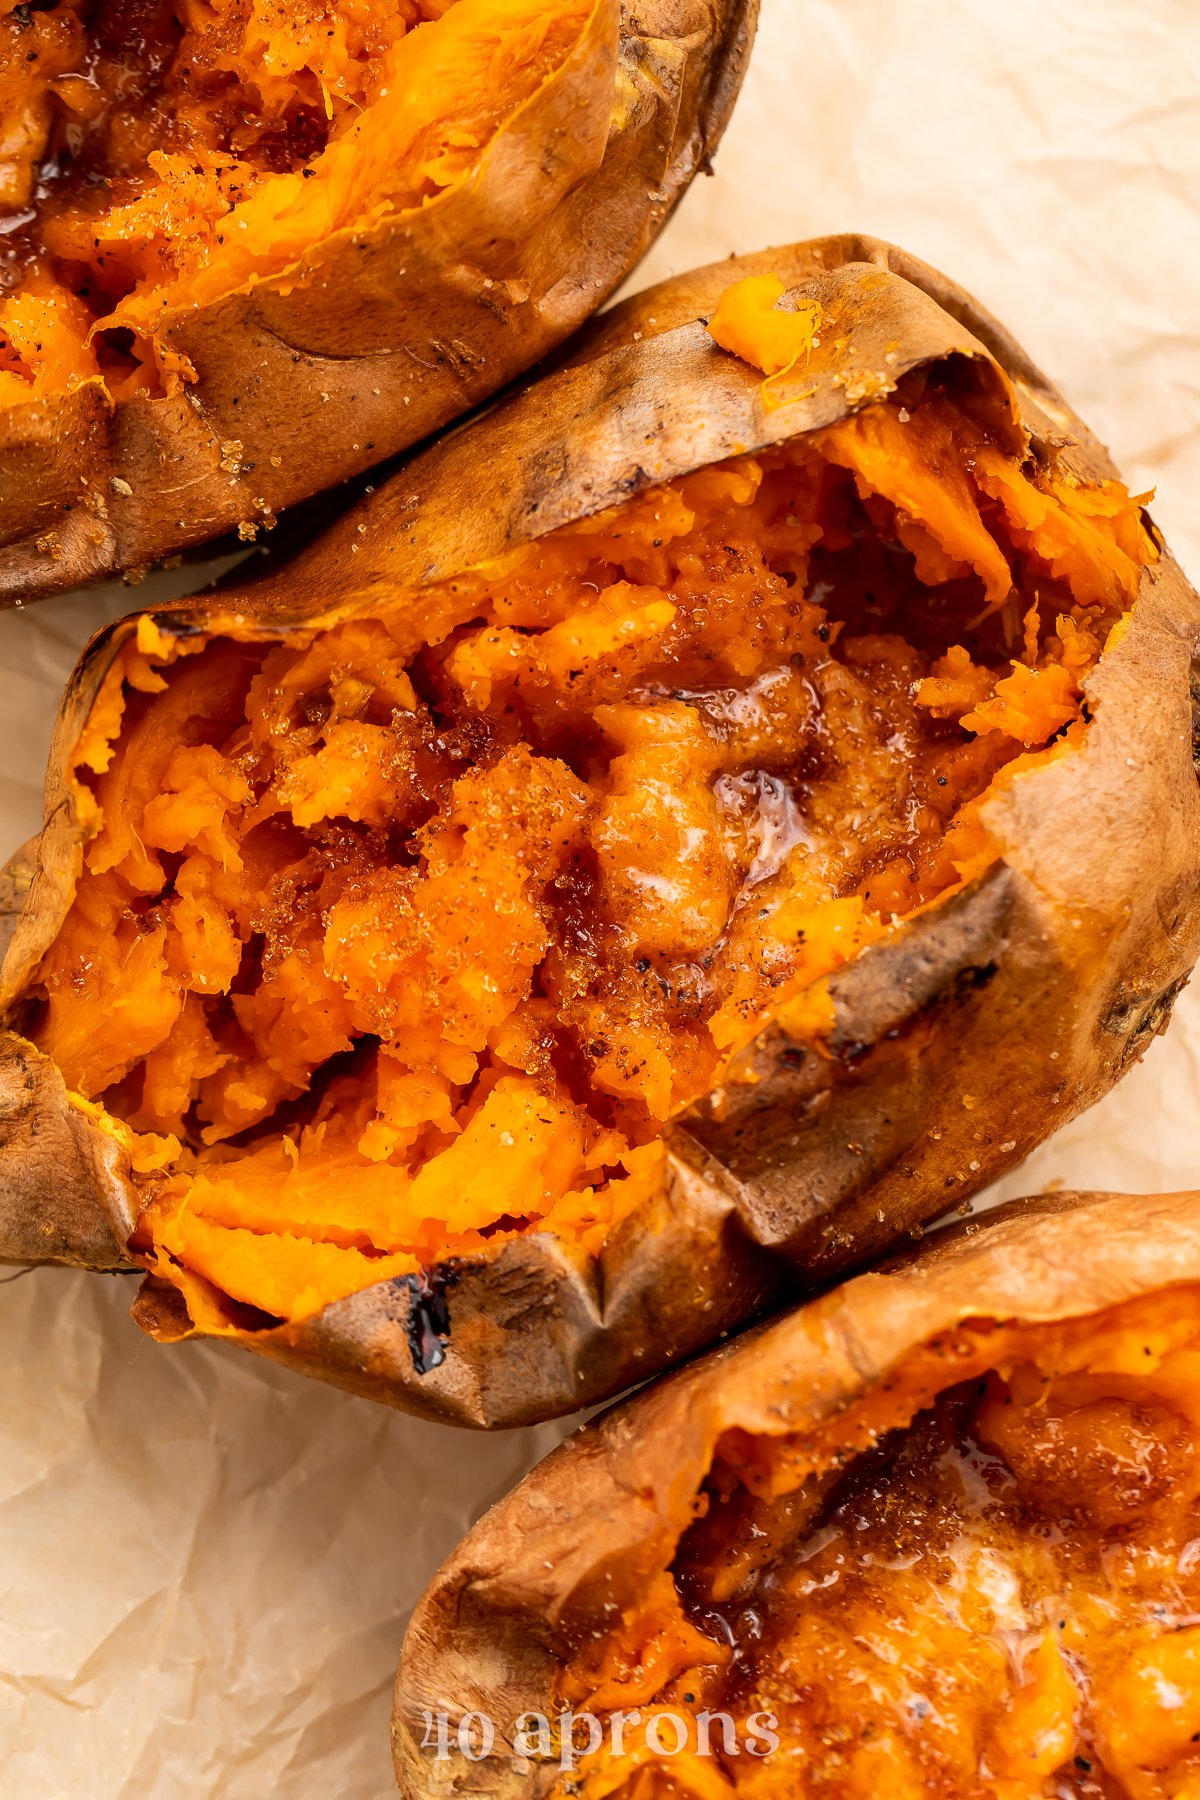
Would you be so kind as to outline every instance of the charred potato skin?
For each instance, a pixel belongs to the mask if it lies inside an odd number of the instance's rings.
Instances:
[[[1044,1324],[1078,1319],[1172,1285],[1200,1280],[1200,1192],[1151,1197],[1070,1193],[1017,1202],[983,1218],[931,1234],[919,1249],[878,1272],[869,1273],[667,1376],[580,1429],[480,1520],[430,1584],[409,1622],[394,1692],[392,1739],[395,1775],[406,1800],[477,1796],[493,1800],[536,1800],[554,1790],[559,1768],[517,1763],[499,1730],[493,1753],[476,1763],[456,1752],[455,1727],[467,1713],[480,1712],[500,1726],[527,1711],[555,1716],[558,1677],[573,1653],[644,1593],[646,1582],[669,1563],[721,1434],[733,1428],[768,1437],[805,1432],[845,1412],[902,1367],[908,1354],[972,1319]],[[439,1760],[424,1739],[426,1711],[449,1715],[448,1754]]]
[[[759,0],[597,0],[583,36],[562,67],[500,130],[467,180],[425,208],[403,211],[367,230],[344,229],[313,248],[301,265],[205,307],[175,308],[161,335],[198,373],[188,391],[112,403],[99,379],[0,417],[0,604],[34,599],[105,575],[132,570],[245,525],[260,530],[285,508],[412,445],[492,394],[565,340],[629,274],[718,144],[740,85],[756,26]]]
[[[667,1130],[667,1178],[653,1203],[618,1229],[595,1262],[543,1234],[512,1241],[491,1260],[430,1270],[426,1296],[411,1281],[367,1288],[307,1322],[241,1334],[261,1354],[422,1415],[488,1428],[536,1421],[600,1400],[694,1352],[778,1303],[785,1288],[829,1282],[963,1202],[1108,1089],[1161,1026],[1200,949],[1200,785],[1192,749],[1192,676],[1200,635],[1200,603],[1167,553],[1146,571],[1130,626],[1088,681],[1095,719],[1082,750],[1025,776],[991,804],[1001,859],[973,885],[869,949],[830,980],[836,1024],[817,1048],[768,1029],[749,1051],[759,1081],[712,1096]],[[226,631],[267,640],[351,614],[381,590],[436,581],[670,476],[834,422],[923,367],[952,358],[1008,442],[1093,480],[1114,474],[1106,454],[998,325],[944,277],[880,241],[843,236],[722,263],[636,297],[599,322],[572,360],[421,453],[298,560],[253,583],[155,614],[164,631]],[[126,620],[95,641],[69,686],[50,763],[46,828],[18,910],[0,995],[14,1030],[0,1048],[0,1092],[37,1053],[18,1038],[22,996],[68,907],[83,848],[62,768],[113,656],[136,622]],[[732,280],[771,269],[841,317],[840,347],[815,354],[796,400],[766,406],[758,373],[714,348],[700,322]],[[125,1245],[145,1195],[115,1159],[94,1208]],[[31,1190],[16,1137],[0,1153],[6,1214],[44,1213],[51,1200]],[[191,1332],[174,1291],[149,1282],[137,1307],[142,1324],[165,1340]],[[504,471],[480,497],[477,469]]]

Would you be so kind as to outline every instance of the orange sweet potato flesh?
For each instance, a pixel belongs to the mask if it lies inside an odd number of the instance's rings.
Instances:
[[[1102,450],[994,322],[946,279],[873,240],[836,238],[682,276],[606,315],[567,362],[419,454],[299,557],[245,582],[115,626],[88,651],[66,691],[51,760],[44,833],[10,870],[0,1063],[0,1255],[136,1264],[148,1272],[135,1316],[160,1339],[212,1333],[393,1404],[479,1426],[527,1422],[613,1394],[778,1303],[786,1283],[826,1284],[979,1190],[1118,1080],[1164,1023],[1200,945],[1200,793],[1193,730],[1200,605]]]
[[[73,906],[26,995],[29,1035],[76,1091],[140,1133],[134,1163],[167,1178],[134,1240],[168,1281],[193,1278],[273,1319],[296,1322],[369,1284],[491,1248],[533,1229],[596,1250],[660,1178],[663,1127],[714,1088],[744,1079],[738,1055],[773,1019],[811,1037],[830,1009],[815,984],[902,920],[952,894],[996,859],[979,808],[998,783],[1076,748],[1086,730],[1082,685],[1156,553],[1125,490],[1039,486],[943,393],[932,390],[909,410],[885,402],[798,444],[698,471],[426,592],[418,613],[405,594],[278,648],[222,638],[130,646],[113,667],[74,766],[93,830]],[[924,534],[915,560],[896,540],[906,527]]]
[[[1072,1195],[1023,1203],[930,1239],[903,1263],[853,1282],[615,1408],[554,1454],[467,1537],[415,1609],[397,1680],[393,1731],[398,1781],[408,1800],[422,1800],[467,1778],[480,1796],[577,1796],[579,1800],[706,1800],[939,1795],[944,1800],[1171,1800],[1190,1791],[1200,1768],[1200,1568],[1196,1554],[1200,1508],[1200,1194],[1151,1197]],[[568,1710],[598,1718],[597,1748],[567,1770],[529,1734],[523,1767],[508,1749],[522,1714]],[[494,1720],[494,1751],[469,1763],[456,1747],[453,1726],[469,1710]],[[418,1739],[424,1706],[449,1711],[451,1750],[439,1763]]]
[[[277,509],[407,445],[507,380],[581,321],[628,270],[719,133],[754,26],[753,0],[684,6],[664,0],[623,22],[615,0],[341,0],[321,11],[286,0],[123,0],[98,8],[67,0],[48,8],[2,0],[0,12],[0,406],[8,451],[0,480],[0,593],[16,600],[154,557],[237,526],[245,539],[273,526]]]
[[[533,5],[526,0],[397,0],[380,8],[344,7],[319,18],[302,6],[133,4],[105,8],[91,19],[82,5],[66,1],[46,12],[6,6],[0,52],[9,156],[0,167],[0,200],[15,225],[5,250],[10,283],[0,305],[0,406],[20,405],[99,376],[113,396],[195,381],[155,333],[163,310],[207,304],[293,264],[313,241],[386,210],[416,208],[463,179],[504,120],[559,67],[583,30],[588,0]]]
[[[639,1800],[741,1793],[776,1800],[835,1790],[847,1800],[887,1793],[1005,1800],[1064,1793],[1169,1800],[1200,1771],[1200,1569],[1192,1547],[1200,1524],[1200,1287],[1185,1284],[1065,1326],[970,1325],[913,1352],[877,1404],[842,1419],[827,1441],[771,1442],[735,1430],[721,1441],[698,1503],[705,1512],[650,1595],[563,1671],[563,1702],[605,1716],[620,1706],[678,1712],[686,1734],[682,1757],[661,1758],[639,1741],[585,1762],[582,1800]],[[754,1743],[755,1715],[771,1714],[779,1746],[760,1760],[725,1755],[722,1726],[701,1737],[704,1710],[730,1718],[729,1745]]]

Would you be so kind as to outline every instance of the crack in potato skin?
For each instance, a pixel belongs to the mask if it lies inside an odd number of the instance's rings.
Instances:
[[[304,1318],[343,1294],[451,1255],[478,1253],[536,1226],[594,1250],[659,1179],[663,1124],[737,1072],[737,1056],[771,1018],[808,1041],[823,1029],[821,979],[906,918],[954,892],[995,857],[980,815],[986,795],[1040,761],[1068,754],[1086,730],[1082,684],[1135,590],[1148,545],[1124,490],[1035,485],[944,392],[872,409],[814,437],[685,476],[476,570],[279,645],[147,633],[115,663],[75,753],[77,800],[93,831],[74,909],[40,968],[32,1033],[76,1088],[142,1133],[141,1170],[170,1176],[136,1243],[172,1280],[181,1268],[271,1317]],[[977,558],[937,554],[938,535]],[[1009,589],[988,602],[1002,563]]]
[[[769,1440],[736,1429],[724,1435],[670,1574],[649,1585],[648,1599],[566,1669],[562,1695],[577,1706],[729,1712],[742,1742],[750,1717],[769,1711],[782,1742],[768,1759],[700,1758],[692,1785],[687,1768],[649,1756],[592,1758],[580,1790],[587,1800],[657,1800],[658,1795],[859,1796],[879,1791],[947,1800],[1025,1800],[1025,1796],[1127,1796],[1129,1800],[1172,1800],[1191,1791],[1200,1763],[1200,1561],[1195,1554],[1200,1479],[1196,1456],[1200,1291],[1181,1286],[1060,1327],[970,1324],[913,1351],[897,1371],[848,1413],[801,1440]]]
[[[335,231],[419,206],[464,180],[502,123],[546,80],[578,40],[589,10],[586,0],[385,0],[382,5],[343,0],[320,15],[280,0],[218,0],[214,6],[134,0],[92,12],[67,0],[47,12],[8,4],[0,12],[0,95],[7,127],[0,143],[0,215],[10,215],[0,266],[0,406],[53,396],[99,377],[114,400],[175,391],[198,378],[187,358],[172,351],[158,328],[179,306],[200,307],[280,272]],[[243,444],[232,437],[220,445],[221,467],[235,478],[241,470]],[[105,513],[109,496],[97,493],[93,503]]]

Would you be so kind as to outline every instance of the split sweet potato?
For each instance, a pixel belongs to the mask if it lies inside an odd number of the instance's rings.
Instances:
[[[412,444],[495,391],[569,335],[629,273],[721,136],[754,34],[757,0],[386,0],[366,6],[340,0],[325,10],[233,0],[124,0],[89,9],[76,0],[33,4],[0,4],[0,602],[28,599],[153,560],[235,529],[246,540],[273,526],[278,511]]]
[[[799,1800],[812,1796],[1025,1800],[1036,1795],[1162,1800],[1188,1792],[1200,1773],[1200,1386],[1200,1194],[1158,1197],[1070,1196],[1024,1203],[932,1237],[904,1264],[864,1276],[638,1394],[562,1445],[474,1528],[417,1604],[394,1693],[396,1777],[409,1800],[452,1795],[590,1800]]]
[[[1194,700],[1200,605],[1100,449],[992,320],[935,272],[872,240],[832,239],[773,252],[672,281],[603,319],[573,361],[416,458],[304,556],[253,583],[120,623],[94,642],[71,682],[57,732],[41,843],[10,872],[16,926],[4,966],[6,1123],[0,1181],[8,1254],[137,1264],[149,1273],[136,1316],[160,1338],[215,1333],[381,1400],[485,1426],[542,1418],[619,1391],[774,1305],[788,1285],[825,1283],[965,1200],[1113,1084],[1162,1026],[1200,945],[1200,812]],[[57,1185],[32,1146],[53,1144]]]

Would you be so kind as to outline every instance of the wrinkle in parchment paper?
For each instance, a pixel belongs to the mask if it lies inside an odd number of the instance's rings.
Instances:
[[[405,1419],[217,1345],[156,1348],[126,1318],[133,1280],[43,1270],[0,1286],[0,1793],[21,1800],[382,1800],[392,1791],[387,1738],[388,1693],[407,1608],[468,1522],[561,1434],[561,1426],[485,1439]],[[1134,484],[1160,488],[1155,514],[1194,579],[1200,570],[1200,225],[1200,9],[1190,0],[954,0],[764,0],[759,46],[713,181],[699,181],[638,277],[638,285],[704,260],[824,231],[857,229],[892,238],[953,274],[1002,316],[1110,444]],[[1200,993],[1182,999],[1173,1028],[1115,1095],[1052,1140],[997,1191],[1007,1195],[1055,1183],[1148,1190],[1199,1185]],[[133,593],[116,586],[0,617],[0,851],[6,853],[40,825],[40,782],[57,690],[89,632],[134,603],[201,583],[197,569],[159,576]]]
[[[167,1800],[174,1796],[332,1795],[381,1800],[389,1793],[387,1711],[401,1612],[473,1515],[501,1493],[560,1433],[552,1428],[483,1440],[418,1423],[212,1344],[164,1353],[128,1322],[134,1279],[44,1269],[0,1288],[0,1326],[7,1370],[0,1496],[0,1791],[23,1800]]]

